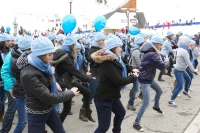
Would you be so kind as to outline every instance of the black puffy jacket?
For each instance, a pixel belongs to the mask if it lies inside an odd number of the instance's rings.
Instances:
[[[73,92],[69,90],[56,93],[51,93],[51,84],[50,84],[48,76],[46,74],[30,65],[26,65],[21,71],[20,74],[20,78],[21,84],[25,92],[27,100],[26,102],[26,106],[31,109],[38,111],[41,111],[48,110],[55,104],[64,102],[70,99],[74,96],[74,94]]]
[[[78,78],[79,79],[83,82],[89,82],[93,79],[92,78],[87,76],[79,71],[75,66],[74,59],[72,55],[68,52],[61,49],[57,49],[53,56],[53,61],[51,63],[54,67],[55,65],[55,76],[58,83],[61,87],[62,88],[66,88],[70,89],[72,86],[72,81],[74,77]]]
[[[21,54],[21,53],[14,49],[12,49],[11,54],[12,58],[11,56],[11,64],[10,64],[12,76],[17,79],[16,80],[16,81],[13,85],[13,96],[16,97],[21,98],[25,98],[25,93],[21,85],[20,80],[20,69],[16,66],[17,60]]]

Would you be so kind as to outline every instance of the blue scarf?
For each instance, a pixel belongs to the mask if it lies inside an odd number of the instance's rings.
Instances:
[[[124,52],[128,54],[129,54],[127,42],[126,44],[124,40],[123,39],[123,44],[125,47],[125,51]]]
[[[92,46],[98,47],[102,49],[104,48],[104,46],[100,46],[96,43],[98,42],[93,41],[92,44]]]
[[[80,70],[80,69],[82,65],[83,59],[83,55],[81,53],[77,53],[77,59],[76,64],[78,69]]]
[[[106,52],[105,50],[106,54],[113,54],[115,58],[117,61],[118,62],[119,62],[122,67],[122,77],[127,77],[127,71],[126,66],[123,62],[121,58],[121,56],[118,56],[111,51],[107,49],[106,48]],[[122,86],[121,89],[121,90],[125,89],[126,86]]]
[[[190,48],[186,45],[182,44],[181,43],[179,47],[184,49],[188,51],[189,54]]]
[[[53,76],[52,77],[51,92],[54,93],[58,93],[57,87],[56,85],[56,81],[52,71],[51,65],[49,63],[47,64],[40,60],[37,56],[32,53],[28,55],[28,63],[38,69],[43,72],[49,76]],[[60,110],[60,108],[59,104],[56,104],[55,106],[56,110]]]

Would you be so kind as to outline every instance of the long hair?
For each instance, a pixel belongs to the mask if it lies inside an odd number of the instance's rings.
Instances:
[[[5,41],[1,42],[0,43],[0,51],[5,52],[3,53],[8,53],[9,52],[9,48],[7,47],[6,46]]]

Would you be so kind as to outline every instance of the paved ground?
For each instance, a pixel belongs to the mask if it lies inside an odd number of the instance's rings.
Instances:
[[[167,76],[162,77],[167,81],[163,82],[159,82],[163,90],[163,95],[161,96],[160,107],[165,112],[164,116],[159,114],[152,109],[154,98],[154,93],[153,89],[151,92],[152,100],[151,104],[145,113],[143,117],[141,122],[141,126],[144,127],[146,133],[183,133],[188,127],[197,115],[199,119],[200,118],[198,115],[200,108],[200,103],[199,105],[200,98],[199,93],[200,95],[200,76],[195,76],[191,88],[195,90],[191,92],[192,99],[190,99],[182,94],[180,98],[179,96],[176,101],[178,108],[173,108],[169,106],[167,102],[170,98],[174,79]],[[82,103],[80,102],[82,97],[81,95],[74,97],[75,105],[72,106],[72,112],[75,113],[71,116],[68,116],[65,121],[63,125],[65,129],[68,133],[93,133],[97,126],[98,122],[94,123],[90,122],[83,122],[78,119],[78,114]],[[136,103],[137,111],[133,111],[127,110],[122,126],[122,133],[128,133],[137,132],[132,126],[138,110],[142,102],[142,101],[136,98]],[[129,85],[127,90],[123,92],[121,100],[126,108],[128,98],[129,90],[131,89],[132,85]],[[93,116],[96,121],[97,117],[96,110],[94,104],[92,104],[91,107],[93,111]],[[200,128],[199,123],[197,123],[193,126],[196,126],[197,131],[192,130],[187,133],[197,133]],[[17,116],[13,122],[12,133],[17,123]],[[112,122],[109,130],[108,133],[112,133]],[[24,132],[27,133],[27,127]],[[47,126],[48,132],[52,132],[49,130]]]

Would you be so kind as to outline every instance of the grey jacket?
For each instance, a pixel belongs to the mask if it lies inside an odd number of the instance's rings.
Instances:
[[[188,66],[190,68],[193,73],[195,70],[191,62],[190,63],[189,55],[188,51],[182,48],[178,48],[177,50],[177,54],[175,68],[180,71],[185,71]]]
[[[131,48],[131,53],[132,53],[130,57],[131,59],[129,61],[129,65],[133,66],[133,68],[137,68],[140,69],[141,67],[140,51],[138,48]]]

